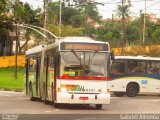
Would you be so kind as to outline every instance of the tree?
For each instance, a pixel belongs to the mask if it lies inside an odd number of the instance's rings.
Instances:
[[[34,25],[39,26],[43,25],[41,24],[39,18],[38,20],[39,15],[37,15],[41,12],[40,9],[33,10],[28,3],[25,3],[25,4],[22,2],[17,1],[13,6],[13,11],[14,15],[13,19],[18,23],[16,24],[23,23]],[[21,39],[20,39],[18,35],[18,51],[20,55],[22,50],[25,47],[30,39],[30,35],[34,32],[32,30],[28,29],[26,29],[26,31],[24,35],[26,39],[24,43],[25,44],[21,44]]]
[[[104,36],[104,37],[106,40],[110,40],[112,38],[113,34],[111,31],[108,31]]]
[[[82,34],[84,34],[91,37],[95,37],[96,35],[96,28],[92,26],[90,26],[86,27],[83,31],[84,33]]]
[[[158,41],[160,41],[160,28],[157,28],[153,34],[152,35],[153,40]]]
[[[1,18],[5,13],[6,11],[7,1],[5,0],[1,0],[0,3],[0,14]]]
[[[65,25],[71,25],[75,27],[81,27],[83,23],[83,17],[80,11],[78,10],[80,9],[76,9],[71,7],[66,7],[64,6],[62,10],[62,23]]]
[[[74,2],[70,2],[73,0],[68,0],[64,1],[64,5],[70,8],[73,8],[76,12],[76,10],[79,11],[79,12],[81,16],[82,21],[81,21],[84,27],[85,27],[88,25],[86,24],[87,18],[90,18],[98,22],[100,22],[101,16],[100,16],[96,6],[96,4],[100,4],[101,3],[91,1],[89,0],[85,1],[87,0],[74,0],[72,1]]]
[[[34,10],[32,10],[30,6],[29,5],[29,4],[21,2],[18,0],[16,0],[14,4],[13,4],[11,8],[12,8],[11,10],[13,14],[12,20],[15,21],[16,25],[15,27],[16,35],[15,44],[16,42],[15,48],[16,46],[15,55],[15,79],[17,79],[17,60],[18,50],[20,55],[22,48],[23,50],[23,47],[27,45],[28,41],[30,40],[30,36],[31,32],[30,30],[26,30],[25,34],[26,38],[26,40],[22,46],[21,44],[19,36],[20,37],[19,35],[18,26],[19,23],[28,23],[35,24],[33,23],[38,22],[36,18],[35,20],[35,14]]]
[[[143,39],[143,33],[144,19],[144,13],[143,15],[140,11],[140,17],[136,19],[129,24],[133,25],[131,26],[135,28],[135,33],[133,33],[137,36],[135,37],[139,37],[136,39],[140,41],[137,42],[142,43],[143,42],[142,37]],[[151,22],[147,16],[146,18],[146,24],[145,22],[146,26],[146,30],[145,33],[146,31],[145,38],[146,39],[145,42],[152,42],[152,35],[153,33],[156,29],[156,24]]]
[[[131,23],[127,26],[126,33],[126,38],[128,41],[129,42],[137,41],[139,38],[139,31],[137,25],[136,27],[133,21],[132,23]]]
[[[9,36],[10,32],[12,29],[11,25],[6,22],[9,20],[9,13],[8,15],[9,11],[8,13],[9,9],[9,5],[8,2],[9,4],[8,0],[1,0],[0,3],[0,42],[2,46],[1,46],[0,49],[1,53],[0,51],[0,55],[6,55],[6,51],[4,51],[2,45],[3,46],[7,47],[6,46],[7,44],[9,45],[13,44],[11,42],[11,37]],[[11,52],[11,49],[10,50]]]
[[[48,24],[52,24],[56,25],[59,24],[59,2],[50,2],[48,5]]]
[[[62,25],[62,36],[61,34],[62,37],[69,36],[82,36],[82,29],[80,28],[76,28],[70,25]],[[50,24],[49,26],[49,30],[56,35],[58,35],[59,30],[59,26],[57,25]]]
[[[126,30],[125,22],[125,18],[129,16],[129,7],[131,6],[127,5],[118,5],[117,10],[117,15],[122,18],[122,40],[124,41],[125,45],[127,45],[127,41],[125,32]]]

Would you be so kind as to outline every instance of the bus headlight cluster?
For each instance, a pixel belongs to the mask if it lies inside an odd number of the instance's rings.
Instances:
[[[98,89],[98,92],[103,93],[109,93],[110,91],[110,89]]]
[[[67,92],[69,90],[67,88],[61,87],[63,88],[58,88],[58,92]]]
[[[67,92],[67,88],[61,88],[61,92]]]

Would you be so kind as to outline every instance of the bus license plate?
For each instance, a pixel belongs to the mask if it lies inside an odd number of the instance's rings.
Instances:
[[[79,97],[79,100],[88,100],[88,97]]]

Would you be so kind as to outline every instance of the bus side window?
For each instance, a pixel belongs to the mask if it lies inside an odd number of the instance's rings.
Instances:
[[[32,57],[29,62],[29,72],[35,72],[36,70],[36,63],[37,65],[36,61],[37,62],[35,57]]]
[[[145,73],[145,60],[144,62],[140,61],[128,61],[128,72],[131,73]]]
[[[110,73],[114,75],[123,75],[125,72],[125,63],[121,62],[113,62],[111,66],[111,68]]]
[[[159,74],[160,72],[160,62],[148,62],[147,65],[147,73],[152,74]]]

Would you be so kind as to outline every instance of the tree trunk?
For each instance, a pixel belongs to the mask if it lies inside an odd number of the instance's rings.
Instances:
[[[18,52],[18,36],[17,25],[16,28],[16,39],[15,52],[15,69],[14,76],[16,80],[17,78],[17,62],[18,54],[17,56]]]
[[[27,39],[23,45],[21,46],[19,46],[19,54],[23,53],[22,52],[22,50],[27,44],[30,39],[30,37],[27,37]]]

